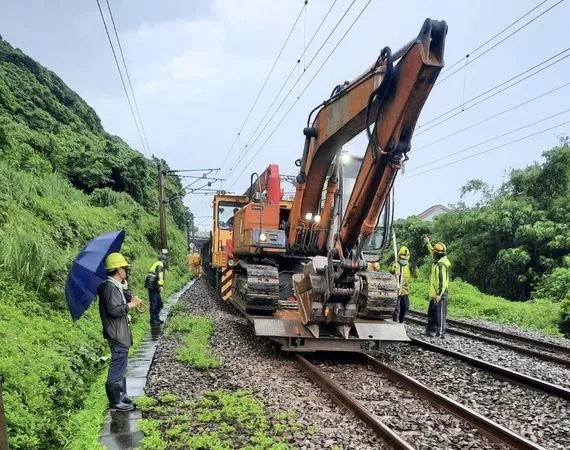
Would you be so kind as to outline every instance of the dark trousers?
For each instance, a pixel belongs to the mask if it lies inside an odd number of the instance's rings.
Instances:
[[[441,297],[441,300],[437,303],[434,298],[430,300],[428,308],[427,333],[435,334],[441,336],[445,335],[446,328],[447,310],[448,296],[447,292]]]
[[[405,294],[407,295],[402,295],[398,296],[397,305],[396,303],[396,308],[393,314],[393,321],[396,322],[403,323],[406,314],[409,309],[409,295]]]
[[[129,348],[122,345],[112,340],[108,340],[111,351],[111,359],[109,367],[107,380],[107,384],[111,384],[116,383],[121,381],[125,375],[127,369],[128,359],[128,354]]]
[[[150,318],[151,322],[155,322],[159,320],[159,314],[162,307],[162,301],[159,289],[149,289],[148,292],[149,292],[150,314]]]

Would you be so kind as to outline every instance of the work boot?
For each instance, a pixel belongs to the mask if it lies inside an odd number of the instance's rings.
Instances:
[[[117,382],[115,383],[107,383],[105,386],[106,391],[110,406],[110,409],[121,411],[130,411],[134,409],[134,405],[125,403],[121,399],[121,382]]]
[[[126,377],[123,377],[121,383],[121,399],[123,403],[128,404],[133,404],[133,401],[127,396],[126,381]]]

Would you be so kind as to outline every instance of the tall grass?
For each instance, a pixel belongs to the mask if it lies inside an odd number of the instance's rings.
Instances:
[[[462,281],[457,280],[450,283],[449,294],[448,311],[449,317],[476,319],[514,325],[524,328],[537,330],[551,335],[560,336],[557,325],[559,318],[561,304],[544,299],[518,302],[507,300],[503,298],[482,293],[475,287]],[[420,310],[427,311],[428,301],[427,295],[428,291],[427,275],[424,271],[419,279],[411,281],[410,298],[412,307]]]
[[[51,272],[61,270],[63,262],[61,255],[56,253],[54,246],[49,246],[49,240],[40,233],[28,232],[21,229],[6,231],[0,234],[0,241],[2,244],[0,247],[0,270],[11,274],[15,281],[37,294],[40,290],[45,278],[46,274]]]
[[[95,448],[106,405],[105,394],[102,385],[108,348],[101,334],[96,302],[79,321],[73,323],[66,307],[64,287],[67,274],[75,256],[86,243],[96,235],[115,229],[126,229],[126,237],[122,251],[133,266],[130,286],[139,296],[144,297],[143,279],[156,254],[148,237],[158,225],[158,218],[146,213],[142,207],[123,194],[119,194],[104,207],[97,206],[97,201],[75,189],[59,174],[31,174],[14,169],[0,162],[0,373],[5,380],[4,397],[10,449]],[[184,268],[184,234],[169,221],[170,269],[167,273],[167,288],[169,293],[181,286],[189,277]],[[136,317],[133,331],[137,342],[148,327],[148,314]]]

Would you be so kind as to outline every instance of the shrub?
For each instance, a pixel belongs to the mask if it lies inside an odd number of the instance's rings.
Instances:
[[[109,351],[102,336],[96,303],[77,323],[72,323],[64,298],[64,286],[73,258],[87,241],[96,235],[112,229],[125,228],[127,235],[123,248],[132,265],[131,287],[142,296],[144,277],[156,254],[144,235],[141,222],[149,223],[158,221],[134,202],[122,198],[116,205],[103,208],[90,205],[89,197],[73,188],[61,177],[53,174],[33,175],[15,170],[0,162],[0,187],[6,185],[11,187],[0,194],[0,208],[10,212],[5,215],[0,214],[0,300],[0,373],[4,379],[4,396],[10,449],[77,448],[94,448],[107,401],[98,375],[105,365],[105,356]],[[166,282],[167,294],[180,287],[189,277],[183,263],[183,233],[173,225],[169,231],[174,257],[170,259]],[[137,340],[148,327],[148,320],[137,320],[137,315],[133,314],[136,322],[132,330]],[[138,211],[144,220],[132,220],[133,215],[125,214],[126,208]]]

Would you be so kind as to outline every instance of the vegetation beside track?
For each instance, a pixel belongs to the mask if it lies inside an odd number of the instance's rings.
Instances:
[[[438,216],[432,221],[424,222],[416,217],[395,221],[395,229],[399,242],[409,247],[415,260],[426,265],[430,263],[422,236],[429,233],[433,242],[440,240],[446,243],[452,264],[451,273],[456,282],[451,285],[449,309],[452,316],[474,318],[513,324],[554,334],[562,333],[570,337],[570,143],[567,138],[562,138],[559,145],[543,153],[543,160],[524,168],[510,171],[502,185],[495,189],[479,179],[469,180],[461,190],[461,202],[451,206],[451,211]],[[412,299],[416,307],[421,307],[427,291],[414,289]]]
[[[228,450],[236,448],[252,450],[284,450],[292,448],[289,443],[294,442],[294,435],[303,429],[297,423],[295,414],[286,412],[271,414],[266,411],[263,403],[246,390],[229,391],[223,390],[206,391],[196,400],[183,400],[173,395],[166,394],[157,399],[145,397],[139,401],[139,407],[145,411],[145,418],[138,423],[145,436],[142,442],[142,450],[158,450],[182,448]]]
[[[72,322],[64,297],[64,284],[74,257],[87,242],[98,234],[118,229],[127,230],[123,252],[132,265],[130,284],[133,291],[144,297],[143,280],[156,255],[159,240],[156,192],[156,161],[145,157],[120,139],[105,132],[95,112],[55,74],[0,38],[0,287],[0,373],[4,380],[4,399],[10,449],[27,449],[95,448],[107,403],[103,386],[109,349],[102,335],[96,302],[77,323]],[[168,214],[170,259],[166,283],[168,294],[180,287],[190,278],[184,264],[185,240],[181,229],[192,217],[179,198],[169,203]],[[148,316],[133,313],[135,344],[147,328]],[[169,198],[183,187],[178,178],[168,176],[166,190]]]

